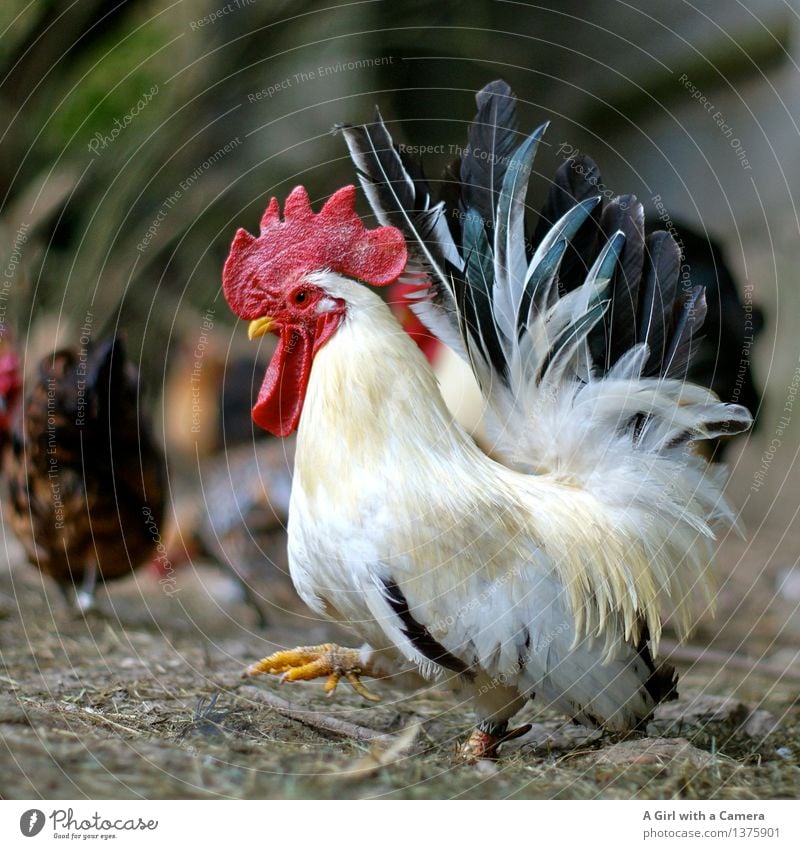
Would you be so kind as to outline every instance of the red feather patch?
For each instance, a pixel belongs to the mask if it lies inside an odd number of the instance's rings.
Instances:
[[[284,220],[280,219],[278,201],[273,197],[261,220],[260,236],[256,238],[242,229],[237,232],[223,271],[224,294],[233,311],[242,319],[251,320],[264,314],[265,294],[274,294],[309,272],[328,269],[376,286],[388,285],[398,277],[406,265],[407,253],[405,238],[398,229],[387,225],[368,231],[355,211],[355,186],[344,187],[331,196],[317,215],[312,211],[307,191],[299,185],[288,195],[284,210]]]

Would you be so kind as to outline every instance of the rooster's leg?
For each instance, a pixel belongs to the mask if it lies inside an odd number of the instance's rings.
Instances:
[[[496,760],[498,756],[498,748],[503,743],[521,736],[530,730],[531,725],[524,725],[510,731],[507,730],[508,721],[496,722],[485,721],[478,724],[473,730],[469,738],[459,749],[458,759],[466,763],[475,763],[481,760]]]
[[[369,691],[361,681],[361,676],[381,677],[357,649],[343,648],[334,644],[323,644],[316,646],[308,646],[277,652],[249,666],[245,675],[253,676],[265,673],[272,674],[280,674],[282,682],[288,681],[309,680],[321,677],[328,678],[323,688],[327,695],[331,696],[336,688],[340,679],[344,677],[356,692],[368,700],[379,701],[379,697]]]

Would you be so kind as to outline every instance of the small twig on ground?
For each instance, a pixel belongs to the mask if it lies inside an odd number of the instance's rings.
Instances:
[[[800,670],[792,669],[736,654],[713,649],[696,646],[679,644],[668,640],[662,640],[660,645],[665,657],[671,659],[689,663],[698,663],[703,662],[790,681],[800,681]]]
[[[89,719],[96,724],[105,725],[112,727],[120,731],[137,736],[141,736],[142,732],[134,728],[117,723],[101,713],[89,707],[79,708],[74,714],[72,711],[66,712],[70,715],[74,715],[83,716]]]
[[[389,743],[393,740],[392,736],[387,734],[315,711],[298,709],[285,700],[269,691],[260,689],[253,686],[240,686],[237,692],[255,701],[264,703],[282,715],[299,722],[309,727],[333,734],[337,736],[350,738],[360,743],[370,743],[377,742]]]

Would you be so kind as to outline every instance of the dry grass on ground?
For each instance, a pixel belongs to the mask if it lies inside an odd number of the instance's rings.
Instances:
[[[212,569],[181,575],[181,592],[168,599],[148,573],[113,588],[99,603],[106,615],[76,618],[34,572],[15,560],[0,581],[0,798],[281,798],[312,797],[447,798],[739,798],[798,797],[800,789],[800,672],[786,660],[793,651],[789,642],[752,638],[754,657],[766,656],[749,671],[744,660],[722,664],[716,654],[695,663],[682,654],[682,699],[661,710],[646,739],[622,741],[591,734],[532,704],[520,719],[535,724],[531,732],[507,750],[498,765],[457,766],[453,754],[469,723],[469,714],[436,689],[410,695],[382,688],[383,703],[369,706],[345,686],[329,701],[315,683],[281,687],[272,680],[243,681],[239,674],[247,663],[280,645],[322,641],[324,627],[297,616],[278,619],[267,633],[251,631],[252,613],[240,604],[213,602],[225,589]],[[384,735],[372,741],[338,733],[344,722]],[[722,640],[713,650],[725,653],[736,647]],[[285,699],[295,711],[279,709]]]

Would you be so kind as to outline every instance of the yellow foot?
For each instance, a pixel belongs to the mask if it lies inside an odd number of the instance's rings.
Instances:
[[[473,730],[469,738],[460,748],[457,754],[457,759],[465,763],[474,764],[481,760],[498,760],[498,749],[501,744],[519,737],[531,730],[531,725],[527,724],[513,730],[500,733],[491,733],[478,727]]]
[[[262,674],[280,674],[282,683],[287,681],[310,680],[321,677],[328,677],[323,689],[328,696],[332,696],[341,678],[344,677],[354,690],[367,700],[380,702],[380,697],[369,691],[361,681],[361,675],[373,675],[368,666],[362,662],[361,653],[355,649],[343,648],[334,644],[324,644],[316,646],[308,646],[277,652],[249,666],[244,675],[251,676]]]

